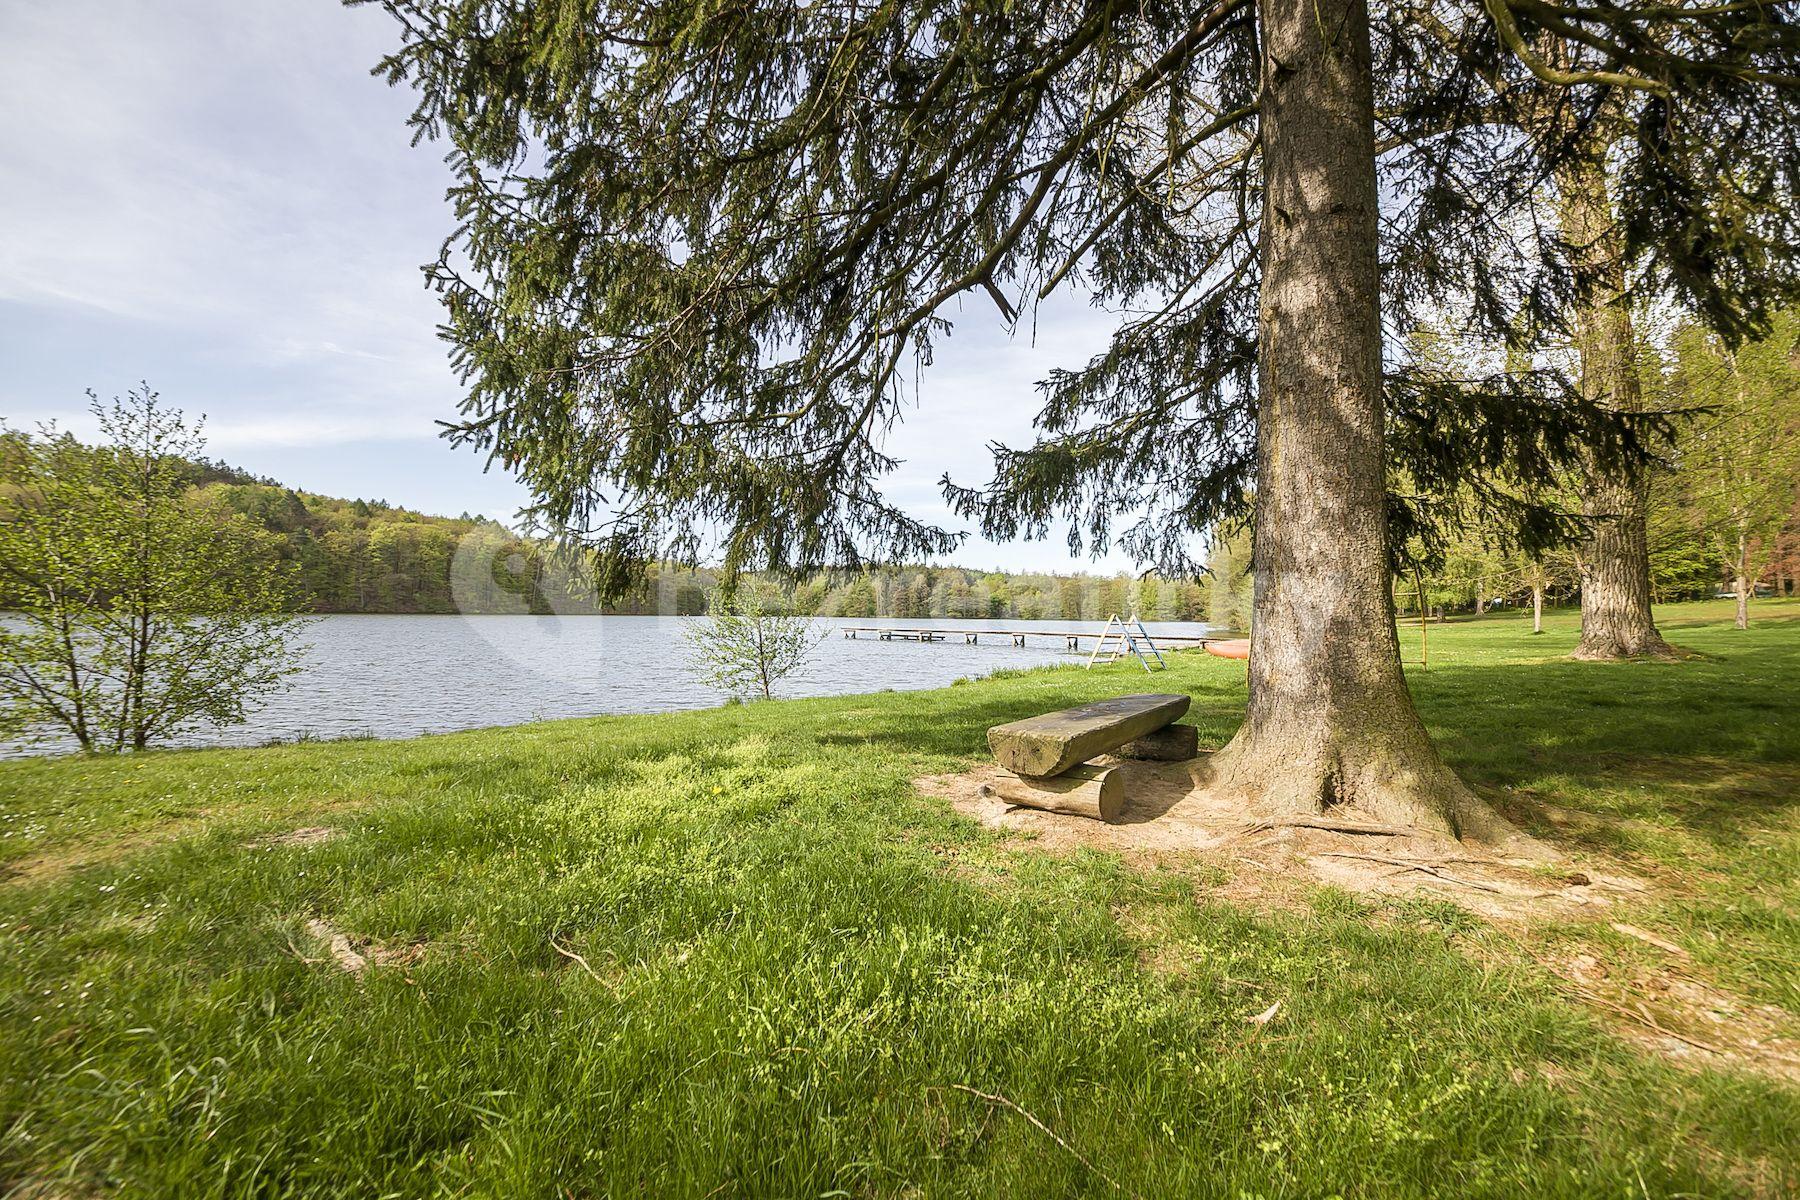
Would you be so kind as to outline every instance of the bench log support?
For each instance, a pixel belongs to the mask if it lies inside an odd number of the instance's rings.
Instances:
[[[1010,803],[1047,811],[1082,816],[1110,823],[1118,819],[1125,807],[1123,780],[1116,768],[1080,764],[1052,778],[1025,778],[1005,771],[993,782],[984,786],[983,791]]]

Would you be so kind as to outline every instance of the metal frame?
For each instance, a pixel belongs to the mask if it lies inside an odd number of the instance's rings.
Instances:
[[[1103,652],[1108,653],[1105,662],[1112,664],[1128,654],[1137,657],[1148,674],[1155,669],[1166,669],[1167,665],[1135,611],[1127,618],[1122,619],[1116,613],[1111,614],[1086,665],[1088,670],[1100,660]],[[1115,625],[1119,642],[1116,648],[1108,650],[1109,641],[1114,635]],[[1151,666],[1151,656],[1155,657],[1156,667]]]

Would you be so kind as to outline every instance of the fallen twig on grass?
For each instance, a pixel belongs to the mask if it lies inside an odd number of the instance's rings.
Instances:
[[[1340,821],[1319,817],[1291,817],[1272,823],[1274,827],[1297,827],[1352,834],[1383,836],[1417,836],[1420,832],[1415,828],[1380,824]]]
[[[1583,987],[1568,980],[1566,976],[1559,976],[1572,985],[1577,994],[1590,1003],[1624,1017],[1648,1028],[1661,1035],[1687,1044],[1716,1055],[1729,1056],[1731,1052],[1725,1048],[1713,1043],[1679,1033],[1657,1022],[1640,1003],[1636,1012],[1623,1005],[1612,1002]]]
[[[302,952],[296,944],[291,933],[285,935],[290,953],[303,964],[312,965],[322,964],[328,960],[309,956]]]
[[[1379,863],[1399,867],[1403,871],[1418,871],[1449,882],[1502,895],[1510,894],[1504,889],[1478,881],[1470,880],[1451,875],[1432,864],[1425,862],[1379,856],[1355,854],[1344,852],[1324,852],[1316,856],[1352,859]]]
[[[1634,1009],[1601,996],[1572,976],[1562,964],[1537,952],[1517,938],[1507,934],[1506,938],[1519,953],[1535,962],[1585,1002],[1647,1028],[1660,1035],[1721,1057],[1735,1057],[1752,1062],[1768,1060],[1800,1067],[1800,1056],[1789,1055],[1755,1042],[1733,1049],[1675,1031],[1654,1018],[1640,1000]],[[1690,976],[1671,975],[1698,987],[1711,988],[1710,984]]]
[[[585,958],[578,953],[561,945],[554,936],[550,936],[549,943],[554,950],[563,956],[572,960],[584,969],[591,977],[604,986],[609,987],[613,986],[597,972],[593,968]]]
[[[1603,998],[1558,972],[1553,972],[1571,984],[1578,995],[1589,1002],[1640,1024],[1661,1035],[1722,1057],[1729,1057],[1736,1054],[1742,1057],[1761,1057],[1800,1066],[1800,1059],[1759,1045],[1736,1051],[1674,1030],[1659,1022],[1640,1001],[1635,1010]]]
[[[1003,1106],[1023,1117],[1035,1127],[1059,1145],[1085,1166],[1116,1189],[1123,1190],[1118,1181],[1099,1168],[1036,1116],[1004,1095],[984,1092],[970,1086],[958,1083],[948,1085],[953,1089],[976,1097],[989,1103]]]
[[[1636,926],[1621,922],[1610,922],[1610,928],[1617,932],[1654,946],[1680,958],[1686,959],[1691,956],[1685,948]]]

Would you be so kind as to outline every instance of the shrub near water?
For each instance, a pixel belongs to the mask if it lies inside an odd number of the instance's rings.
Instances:
[[[984,833],[912,792],[911,778],[974,760],[987,723],[1142,685],[1137,668],[1033,671],[943,691],[793,702],[376,743],[148,755],[131,762],[16,762],[0,768],[0,809],[43,826],[26,844],[0,841],[17,874],[0,892],[0,1180],[29,1189],[133,1195],[353,1194],[612,1195],[1572,1195],[1776,1193],[1795,1182],[1800,1113],[1794,1091],[1749,1075],[1684,1071],[1624,1046],[1506,942],[1450,904],[1369,904],[1326,889],[1300,912],[1259,912],[1220,900],[1231,863],[1144,871],[1097,852],[1054,858]],[[1471,774],[1591,811],[1660,801],[1590,758],[1609,728],[1632,745],[1632,709],[1559,722],[1566,744],[1530,727],[1513,675],[1564,667],[1513,659],[1503,623],[1434,630],[1432,673],[1414,679],[1423,706]],[[1715,657],[1671,668],[1590,668],[1665,699],[1759,695],[1800,656],[1800,639],[1786,626],[1762,632],[1752,655],[1712,627],[1672,632]],[[1677,850],[1693,868],[1752,876],[1793,850],[1792,807],[1757,811],[1715,845],[1683,793],[1669,792],[1644,864]],[[1185,655],[1164,682],[1192,691],[1204,739],[1221,742],[1241,701],[1241,668]],[[1718,903],[1708,891],[1667,895],[1633,919],[1666,928]],[[1734,726],[1725,711],[1659,751],[1700,761]],[[1793,951],[1791,928],[1734,931],[1737,948],[1770,963]],[[339,968],[310,921],[344,932],[371,961],[358,973]],[[1742,769],[1792,770],[1791,735],[1743,758]],[[310,844],[270,840],[301,825],[342,830]],[[1573,643],[1565,622],[1530,648],[1548,656]]]
[[[233,725],[298,669],[293,571],[278,557],[273,540],[240,515],[190,491],[190,472],[206,442],[198,430],[145,386],[106,406],[90,393],[91,409],[104,443],[90,448],[51,427],[32,437],[0,426],[0,611],[11,610],[0,630],[0,739],[60,740],[88,751],[139,749],[199,725]]]

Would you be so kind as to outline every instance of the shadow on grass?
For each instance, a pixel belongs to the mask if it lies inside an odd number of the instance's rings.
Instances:
[[[1044,692],[1028,697],[973,697],[961,700],[954,692],[932,693],[931,720],[922,722],[913,707],[874,719],[854,730],[824,731],[813,736],[817,743],[827,746],[878,746],[920,756],[985,757],[988,753],[987,728],[1102,697],[1128,693],[1129,686],[1098,687],[1091,684]],[[1241,720],[1243,702],[1204,692],[1194,694],[1194,703],[1184,722],[1199,726],[1202,746],[1221,746]]]
[[[1695,647],[1702,656],[1676,663],[1598,664],[1561,660],[1444,664],[1410,678],[1420,708],[1448,762],[1515,816],[1556,840],[1609,840],[1593,831],[1542,828],[1542,803],[1582,810],[1613,821],[1639,819],[1681,827],[1716,843],[1743,837],[1746,826],[1779,824],[1800,810],[1800,700],[1790,682],[1800,676],[1800,647],[1784,620],[1773,629],[1741,636],[1713,625]],[[1073,674],[1027,692],[942,690],[864,716],[856,727],[822,729],[813,735],[822,746],[875,746],[921,756],[985,759],[987,727],[1140,686],[1133,679]],[[1227,741],[1241,719],[1243,698],[1236,679],[1188,676],[1179,683],[1195,697],[1188,721],[1199,727],[1202,746],[1217,747]]]
[[[1557,661],[1448,667],[1412,681],[1419,705],[1447,759],[1471,782],[1618,818],[1672,822],[1717,843],[1741,837],[1747,824],[1776,824],[1800,808],[1800,702],[1787,681],[1800,677],[1800,646],[1759,639],[1754,645],[1725,649],[1709,642],[1706,658],[1667,664],[1594,664]]]

